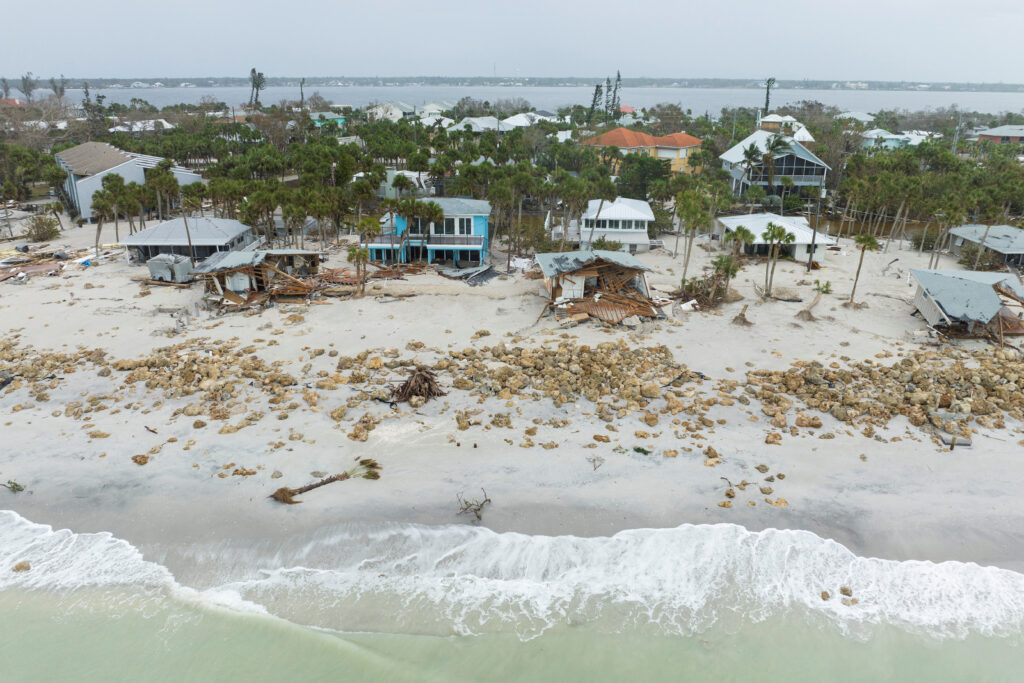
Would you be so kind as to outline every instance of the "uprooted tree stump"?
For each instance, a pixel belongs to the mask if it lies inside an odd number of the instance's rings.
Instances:
[[[821,298],[822,294],[819,292],[808,306],[798,312],[795,317],[796,317],[807,322],[813,322],[817,320],[812,313],[812,309],[818,304]]]
[[[294,499],[294,497],[333,482],[346,480],[352,478],[361,478],[374,480],[380,478],[379,471],[381,467],[374,459],[362,459],[356,467],[346,472],[328,477],[309,485],[297,488],[281,487],[268,497],[286,504],[297,504],[303,502]]]
[[[748,305],[745,304],[739,313],[733,317],[732,324],[744,326],[751,326],[755,324],[748,320],[745,315]]]
[[[392,397],[395,401],[406,402],[414,396],[424,399],[423,401],[447,395],[440,388],[433,372],[423,367],[417,367],[412,373],[407,380],[392,391]]]

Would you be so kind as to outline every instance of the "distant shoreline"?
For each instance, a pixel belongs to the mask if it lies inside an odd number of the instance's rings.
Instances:
[[[321,76],[306,78],[305,88],[358,86],[367,87],[423,86],[428,87],[590,87],[604,83],[604,77],[394,77],[367,77]],[[905,81],[779,79],[774,88],[781,90],[905,91],[920,92],[1024,92],[1024,84],[1012,83],[992,83]],[[67,87],[81,89],[87,82],[90,88],[97,89],[122,87],[129,88],[134,84],[145,83],[148,87],[158,82],[163,87],[200,87],[207,88],[230,87],[249,87],[248,77],[174,76],[150,76],[146,77],[116,78],[104,77],[67,79]],[[759,90],[764,88],[763,79],[737,78],[622,78],[622,86],[633,88],[726,88]],[[301,77],[268,77],[267,85],[273,87],[300,87]],[[7,76],[14,85],[18,82],[15,76]]]

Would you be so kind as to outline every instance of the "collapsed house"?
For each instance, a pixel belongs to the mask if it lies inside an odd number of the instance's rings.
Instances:
[[[315,276],[319,273],[320,257],[319,252],[293,249],[252,251],[228,251],[215,253],[195,267],[192,274],[205,282],[207,296],[224,304],[240,306],[261,305],[272,299],[293,297],[306,299],[314,290],[317,283],[301,279]]]
[[[191,283],[193,266],[191,259],[185,256],[177,254],[163,253],[149,259],[146,264],[150,273],[150,279],[155,282],[176,283]]]
[[[1015,274],[969,271],[912,270],[911,275],[918,284],[913,304],[931,327],[944,327],[949,332],[961,335],[998,337],[1024,334],[1024,288]]]
[[[649,317],[662,317],[658,303],[652,299],[645,274],[651,270],[630,254],[616,251],[583,250],[579,251],[536,254],[536,260],[542,272],[544,287],[548,300],[545,310],[550,307],[554,310],[556,317],[568,316],[578,320],[593,317],[615,325],[632,316]]]

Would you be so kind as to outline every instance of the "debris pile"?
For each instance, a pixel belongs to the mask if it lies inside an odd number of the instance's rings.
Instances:
[[[422,405],[425,401],[446,395],[438,385],[434,373],[424,367],[417,367],[406,381],[392,391],[392,398],[396,401]]]
[[[816,361],[794,363],[794,367],[785,371],[753,371],[748,373],[748,393],[762,402],[766,415],[784,413],[793,403],[791,396],[808,408],[830,414],[839,421],[883,427],[895,416],[905,416],[914,426],[929,426],[969,438],[971,421],[982,427],[1004,428],[1004,417],[1024,420],[1024,360],[1016,351],[1009,349],[969,351],[944,349],[912,352],[889,365],[872,360],[850,363],[846,369],[834,362],[827,367]],[[894,356],[890,351],[879,355],[882,359]]]

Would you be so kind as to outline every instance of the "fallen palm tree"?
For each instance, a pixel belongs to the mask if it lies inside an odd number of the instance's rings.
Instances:
[[[392,396],[395,401],[404,402],[415,396],[428,400],[447,395],[440,388],[433,372],[423,367],[417,367],[412,373],[407,380],[392,391]]]
[[[312,490],[336,481],[342,481],[353,478],[361,478],[374,480],[380,478],[379,472],[381,465],[372,459],[361,459],[357,466],[346,472],[328,477],[309,485],[298,488],[281,487],[268,497],[286,504],[295,504],[303,502],[294,499],[295,496],[301,495]]]

